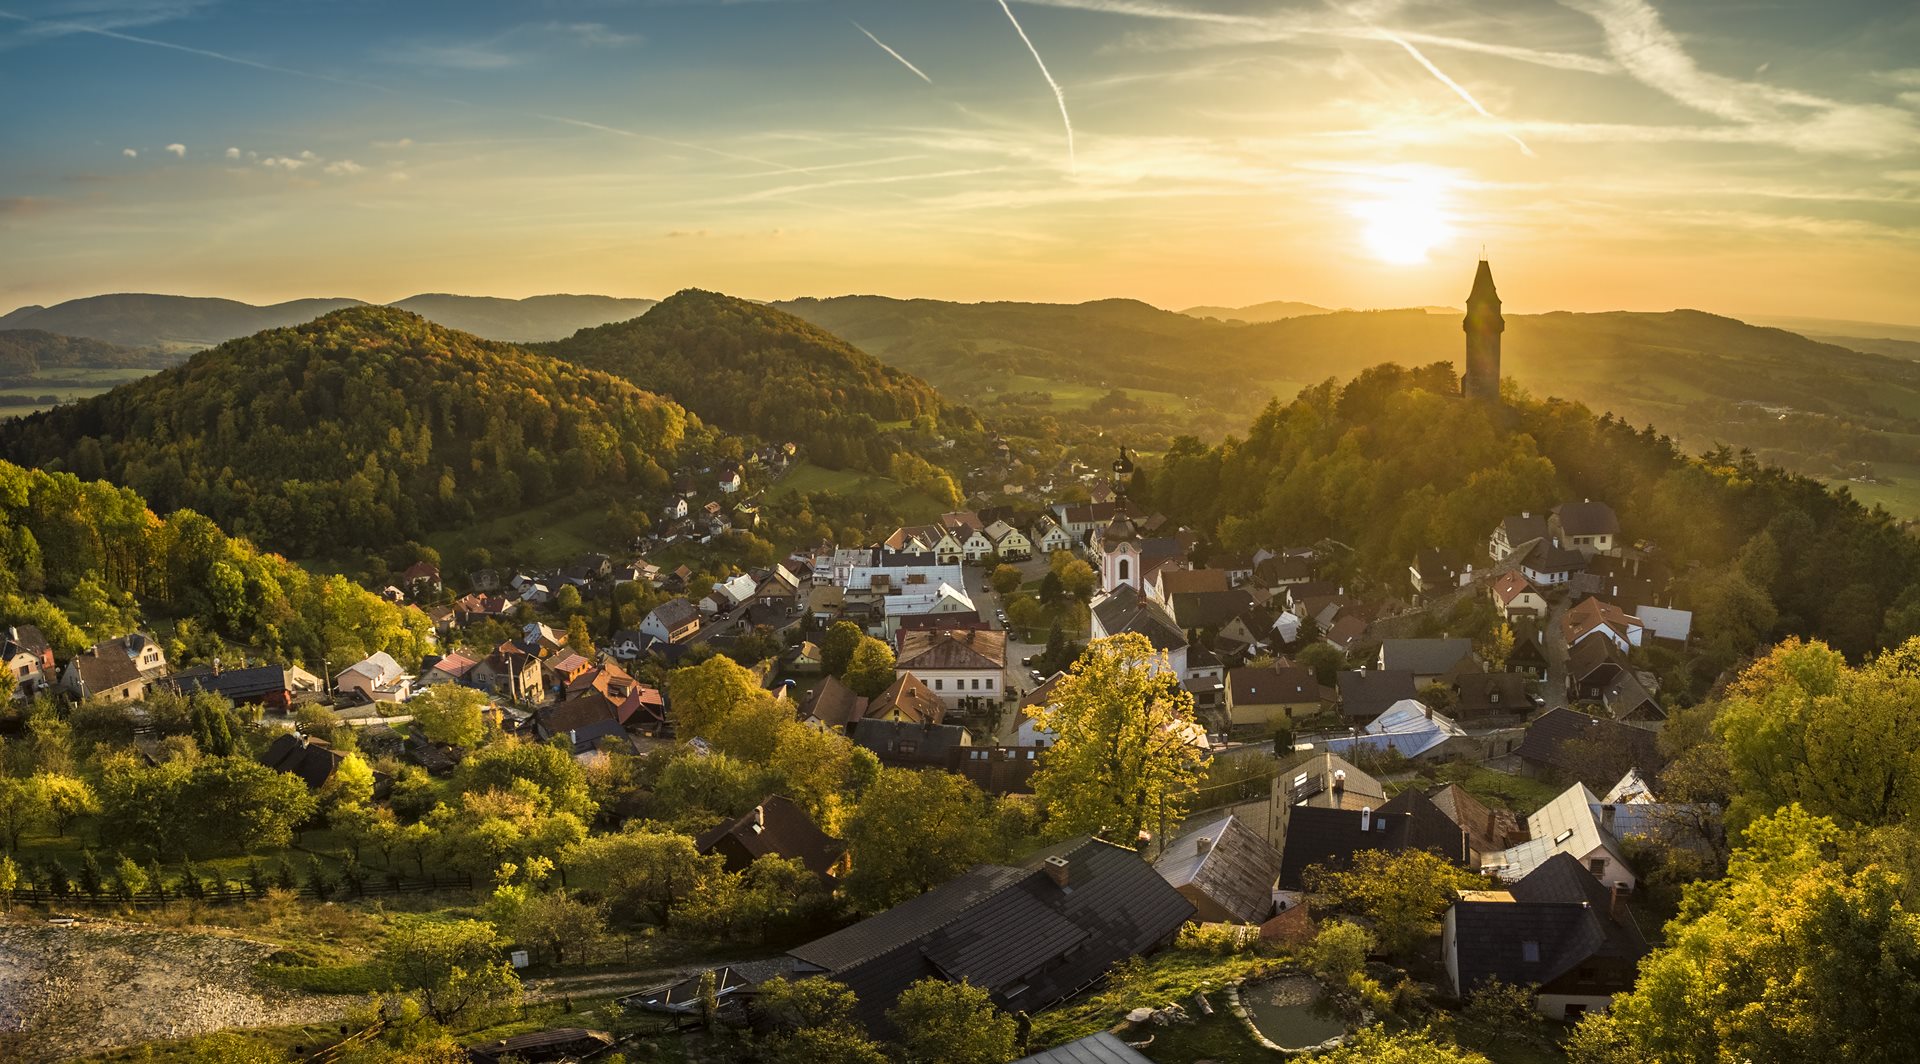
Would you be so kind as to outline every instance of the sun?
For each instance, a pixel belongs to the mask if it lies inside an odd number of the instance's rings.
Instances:
[[[1451,239],[1454,233],[1451,215],[1449,189],[1444,179],[1429,174],[1410,174],[1378,179],[1365,186],[1366,197],[1351,204],[1350,211],[1361,223],[1360,236],[1367,249],[1379,262],[1395,265],[1415,265],[1427,262],[1433,250]]]

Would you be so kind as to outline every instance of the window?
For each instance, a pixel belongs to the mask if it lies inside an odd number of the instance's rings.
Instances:
[[[1597,877],[1604,875],[1606,868],[1606,860],[1603,858],[1596,858],[1588,861],[1588,867],[1590,872]]]
[[[1558,845],[1568,840],[1574,832],[1572,828],[1567,828],[1554,837],[1554,845]]]
[[[990,677],[986,679],[986,689],[990,691],[995,690],[995,682],[993,678]]]
[[[1528,963],[1538,963],[1540,959],[1539,943],[1535,941],[1523,941],[1522,946],[1523,960]]]
[[[1123,582],[1130,580],[1130,563],[1128,558],[1121,558],[1118,563],[1117,572],[1117,580]]]
[[[933,688],[936,690],[942,690],[944,681],[939,678],[935,678],[933,682]]]
[[[979,678],[973,678],[972,683],[972,690],[978,690],[981,688],[981,682]]]

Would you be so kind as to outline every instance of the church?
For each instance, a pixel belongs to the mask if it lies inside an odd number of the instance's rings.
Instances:
[[[1461,393],[1464,397],[1498,402],[1500,398],[1501,354],[1501,335],[1504,329],[1501,305],[1487,260],[1479,260],[1463,323],[1466,340],[1465,371],[1462,378]]]

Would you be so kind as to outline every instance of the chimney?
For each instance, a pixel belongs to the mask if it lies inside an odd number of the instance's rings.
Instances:
[[[1621,919],[1624,894],[1620,884],[1616,882],[1611,886],[1609,916],[1616,921]]]
[[[1362,808],[1361,828],[1363,832],[1372,831],[1372,811],[1370,806],[1366,806]]]
[[[753,829],[756,833],[763,831],[765,827],[764,805],[757,805],[754,810],[752,823]]]
[[[1208,854],[1212,847],[1214,839],[1203,835],[1197,839],[1196,844],[1197,852],[1202,855]]]
[[[1339,769],[1334,772],[1333,779],[1333,789],[1337,794],[1344,791],[1346,780],[1346,773],[1344,769]]]
[[[1423,703],[1422,702],[1425,717],[1428,721],[1432,721],[1434,712],[1432,707]]]
[[[1614,827],[1616,807],[1612,804],[1604,804],[1601,808],[1601,818],[1602,826],[1607,830],[1611,832]]]
[[[1044,866],[1047,876],[1057,888],[1066,889],[1069,885],[1069,877],[1070,865],[1066,858],[1059,856],[1049,856],[1046,860]]]

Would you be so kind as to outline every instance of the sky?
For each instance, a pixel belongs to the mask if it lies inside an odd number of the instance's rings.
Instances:
[[[1511,311],[1693,308],[1920,324],[1920,5],[1908,0],[1351,0],[404,0],[0,0],[0,309],[120,290],[219,296],[259,302],[320,295],[386,301],[429,290],[514,297],[558,291],[657,297],[692,286],[766,299],[864,293],[966,300],[1074,301],[1127,296],[1170,308],[1294,299],[1329,306],[1460,305],[1484,253]]]

